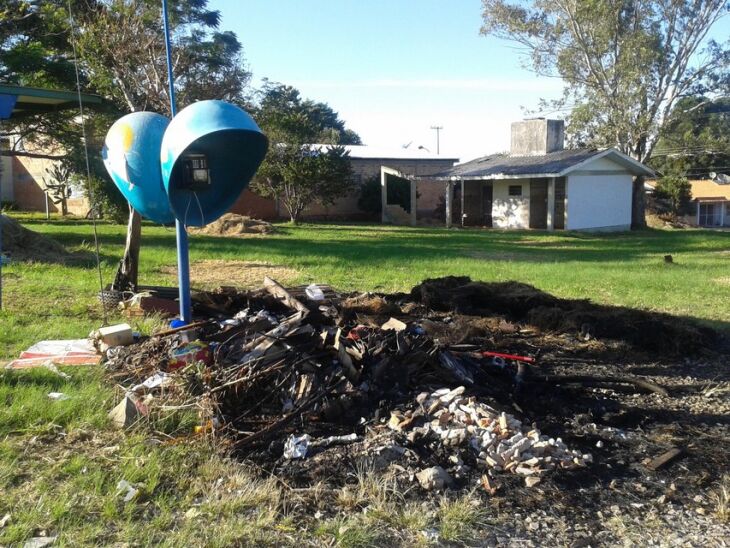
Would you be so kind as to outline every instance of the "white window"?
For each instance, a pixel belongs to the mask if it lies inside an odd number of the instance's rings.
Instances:
[[[713,203],[699,203],[699,215],[698,224],[701,226],[720,226],[721,209],[720,209],[723,204]]]

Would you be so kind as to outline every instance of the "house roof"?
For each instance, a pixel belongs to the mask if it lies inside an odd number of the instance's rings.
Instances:
[[[458,162],[459,158],[439,155],[428,151],[424,149],[412,148],[359,145],[344,145],[344,147],[349,153],[351,159],[416,160],[432,160]],[[332,145],[322,144],[311,144],[312,149],[321,150]]]
[[[52,111],[78,107],[79,95],[76,91],[67,91],[53,90],[23,86],[7,85],[2,84],[0,88],[0,119],[7,119],[11,117],[17,117],[27,114]],[[80,98],[84,104],[102,104],[101,96],[82,93]]]
[[[690,180],[692,198],[695,200],[704,201],[730,200],[730,184],[719,183],[713,180],[709,180]]]
[[[561,177],[598,159],[606,157],[618,164],[634,175],[654,175],[653,171],[639,162],[614,149],[599,150],[595,149],[570,149],[540,155],[528,156],[515,156],[504,154],[487,156],[463,163],[430,177],[438,179],[508,179],[544,177]]]

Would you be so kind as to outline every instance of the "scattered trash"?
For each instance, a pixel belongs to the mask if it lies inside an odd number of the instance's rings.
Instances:
[[[47,340],[36,343],[20,354],[19,358],[9,363],[6,367],[10,369],[25,369],[39,367],[44,367],[48,363],[62,365],[94,365],[99,363],[101,357],[88,339],[75,339],[73,340]]]
[[[23,544],[23,548],[41,548],[53,545],[59,537],[55,536],[47,536],[45,537],[34,537],[30,539]]]
[[[132,329],[128,324],[124,323],[100,328],[91,334],[90,338],[98,341],[107,347],[124,346],[134,343],[134,337]]]
[[[157,372],[141,383],[133,386],[130,391],[136,394],[140,395],[148,393],[158,388],[162,388],[170,384],[172,380],[165,372]]]
[[[203,320],[140,339],[138,343],[111,349],[104,360],[108,373],[129,392],[109,416],[118,427],[128,427],[153,409],[160,413],[195,407],[200,419],[190,434],[209,435],[224,441],[233,454],[259,462],[269,470],[290,471],[293,476],[310,466],[326,470],[328,455],[360,455],[378,469],[396,467],[400,476],[429,490],[478,486],[493,494],[501,484],[495,478],[502,474],[524,477],[529,488],[557,469],[567,471],[592,465],[592,455],[565,444],[560,437],[544,435],[522,408],[533,390],[556,391],[568,386],[612,388],[667,397],[666,389],[633,376],[557,375],[544,365],[535,329],[497,316],[467,316],[446,307],[453,300],[473,313],[494,299],[498,306],[514,305],[517,318],[527,318],[530,306],[556,305],[565,302],[522,285],[498,292],[488,285],[461,281],[429,280],[409,294],[340,296],[327,286],[317,286],[323,299],[310,286],[288,289],[267,277],[261,290],[243,291],[227,288],[194,294],[194,310]],[[552,343],[582,345],[571,326],[570,339],[561,339],[551,330]],[[605,429],[589,433],[610,439],[621,434]]]
[[[144,404],[137,399],[134,395],[127,393],[119,404],[109,412],[108,417],[117,428],[127,428],[134,424],[141,415],[147,415],[147,410]]]
[[[310,436],[306,434],[299,436],[292,435],[287,440],[284,449],[284,457],[288,459],[296,459],[305,458],[310,445]]]
[[[311,284],[306,287],[305,291],[307,298],[313,301],[321,301],[325,299],[324,294],[322,290],[315,284]]]
[[[47,396],[52,400],[61,401],[69,399],[69,396],[63,393],[59,392],[49,392]]]
[[[1,519],[0,517],[0,529],[5,527],[9,522],[11,518],[11,514],[10,513],[6,513]]]
[[[683,454],[683,450],[677,447],[673,447],[655,458],[650,460],[646,465],[647,468],[652,471],[655,471],[669,464]]]
[[[149,291],[135,294],[129,299],[119,302],[119,308],[126,317],[139,317],[148,314],[157,314],[163,317],[173,317],[179,313],[179,305],[175,300],[156,296]]]
[[[117,496],[123,496],[123,502],[129,502],[133,500],[138,496],[139,492],[137,488],[133,487],[130,483],[123,479],[117,483]]]
[[[210,365],[213,357],[209,345],[201,341],[196,340],[182,346],[173,350],[171,358],[168,365],[168,370],[173,371],[192,363],[202,362],[206,365]]]

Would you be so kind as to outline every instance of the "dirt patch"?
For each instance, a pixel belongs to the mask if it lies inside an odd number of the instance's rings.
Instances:
[[[513,321],[526,322],[544,331],[578,334],[586,340],[594,338],[621,340],[640,350],[670,354],[685,354],[715,345],[716,334],[711,330],[687,320],[666,314],[613,306],[599,305],[586,300],[562,299],[541,291],[530,285],[517,282],[486,283],[473,281],[467,277],[446,277],[439,279],[426,280],[411,291],[411,298],[434,310],[453,311],[461,314],[480,316],[503,315]]]
[[[284,282],[289,282],[299,277],[299,272],[290,268],[263,262],[228,260],[205,260],[191,263],[190,268],[190,273],[193,286],[198,287],[229,286],[248,288],[261,286],[264,277],[268,276]],[[166,266],[159,270],[163,273],[177,277],[177,266]]]
[[[191,233],[198,234],[229,237],[239,237],[255,235],[261,236],[275,232],[275,228],[268,222],[232,213],[227,213],[214,222],[200,229],[191,229]]]
[[[61,262],[71,257],[71,253],[67,251],[63,245],[52,239],[23,227],[20,223],[4,215],[0,215],[0,223],[2,230],[2,251],[13,260],[18,261],[51,262]]]

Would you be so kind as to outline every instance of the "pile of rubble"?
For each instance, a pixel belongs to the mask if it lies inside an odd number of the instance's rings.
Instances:
[[[526,343],[519,354],[508,353],[498,332],[531,332],[529,327],[513,324],[506,316],[487,323],[434,310],[406,295],[339,295],[326,286],[286,289],[268,277],[262,290],[241,292],[228,288],[195,296],[195,315],[209,319],[106,350],[106,366],[113,378],[127,389],[125,398],[114,411],[115,420],[124,427],[156,410],[197,409],[199,417],[196,432],[216,437],[233,453],[276,472],[325,452],[359,445],[369,451],[385,439],[394,454],[408,457],[407,475],[427,489],[472,485],[478,481],[488,490],[495,475],[508,474],[524,477],[526,486],[535,485],[545,473],[590,465],[593,456],[568,447],[560,438],[542,434],[535,423],[528,424],[510,413],[522,412],[512,395],[522,393],[533,381],[546,385],[570,381],[602,387],[618,385],[636,391],[662,391],[661,387],[630,378],[554,377],[538,371],[539,346]]]
[[[544,473],[557,467],[571,469],[592,462],[592,456],[568,448],[560,438],[555,439],[541,434],[537,428],[528,428],[512,415],[498,411],[474,397],[464,397],[465,387],[461,386],[453,389],[442,388],[430,394],[423,392],[416,397],[418,408],[405,414],[393,413],[389,422],[389,427],[398,431],[410,430],[407,439],[413,444],[420,438],[430,439],[434,442],[461,451],[472,451],[477,468],[509,472],[524,476],[538,477]],[[464,460],[458,455],[451,461],[456,464],[455,471],[458,477],[464,468]],[[422,426],[411,427],[421,417]],[[536,483],[532,479],[527,485]]]

